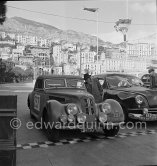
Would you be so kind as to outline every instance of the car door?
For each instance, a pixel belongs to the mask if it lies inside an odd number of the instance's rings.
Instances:
[[[103,95],[102,96],[103,100],[110,99],[115,99],[116,97],[117,91],[111,88],[106,78],[106,77],[102,78],[98,78],[101,85],[102,85],[103,91]]]
[[[37,117],[39,116],[42,109],[43,109],[44,95],[45,97],[44,90],[44,82],[42,78],[38,78],[40,79],[37,79],[34,90],[33,95],[33,100],[32,98],[33,102],[32,104],[33,106],[33,114]]]
[[[98,77],[99,82],[101,85],[103,89],[103,93],[102,98],[105,99],[106,99],[106,97],[108,89],[108,85],[106,79],[107,78],[104,78]]]
[[[149,87],[150,85],[150,75],[148,74],[146,74],[142,76],[141,79],[144,84],[145,87]]]

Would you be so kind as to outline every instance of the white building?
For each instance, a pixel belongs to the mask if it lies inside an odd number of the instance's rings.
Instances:
[[[83,73],[86,68],[92,75],[93,75],[102,73],[101,72],[101,63],[99,62],[95,63],[91,63],[83,64],[81,67],[81,72]]]
[[[138,57],[143,58],[148,57],[152,55],[152,47],[150,43],[137,43],[135,44],[128,44],[127,47],[127,53],[129,57]]]
[[[19,59],[19,57],[23,56],[23,50],[19,49],[13,49],[12,52],[12,57],[13,61],[18,61]]]
[[[81,59],[81,64],[92,63],[96,62],[95,61],[95,57],[96,53],[95,52],[83,51],[80,53]]]
[[[53,46],[53,56],[55,63],[55,65],[58,65],[56,66],[60,65],[63,61],[63,53],[61,49],[61,45],[57,45]]]

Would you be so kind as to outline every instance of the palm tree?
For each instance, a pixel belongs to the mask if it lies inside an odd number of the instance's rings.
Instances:
[[[5,21],[6,17],[6,10],[7,12],[6,3],[8,1],[0,1],[0,22],[1,26]]]

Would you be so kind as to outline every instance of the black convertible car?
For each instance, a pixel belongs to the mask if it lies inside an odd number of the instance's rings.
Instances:
[[[114,99],[118,101],[121,105],[123,109],[125,116],[125,121],[128,121],[128,119],[137,119],[143,121],[156,121],[157,119],[157,91],[155,90],[149,89],[145,87],[144,86],[143,82],[137,77],[127,74],[113,73],[111,74],[106,74],[96,75],[93,77],[97,77],[102,86],[104,91],[103,95],[103,99]]]

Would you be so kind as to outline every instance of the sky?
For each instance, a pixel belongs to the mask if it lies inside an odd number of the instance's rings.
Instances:
[[[146,36],[157,32],[156,17],[156,0],[97,0],[79,1],[73,0],[75,1],[7,1],[7,17],[12,17],[16,16],[21,17],[39,22],[45,23],[56,27],[63,30],[72,30],[92,35],[97,35],[105,41],[116,43],[123,42],[123,35],[115,30],[114,26],[116,21],[120,19],[124,19],[128,18],[132,20],[128,30],[127,36],[127,40],[130,41],[135,42],[139,39],[141,39]],[[98,16],[96,12],[83,11],[84,7],[91,8],[98,8]],[[40,13],[35,13],[23,10],[22,9],[25,9],[38,12]],[[71,19],[66,17],[78,18],[80,19]],[[50,14],[52,15],[41,14],[40,12]],[[16,9],[12,7],[20,8],[20,9]],[[94,21],[87,21],[89,20],[96,20]],[[86,20],[80,20],[84,18]],[[96,21],[98,21],[98,26]],[[99,28],[97,32],[97,27]]]

